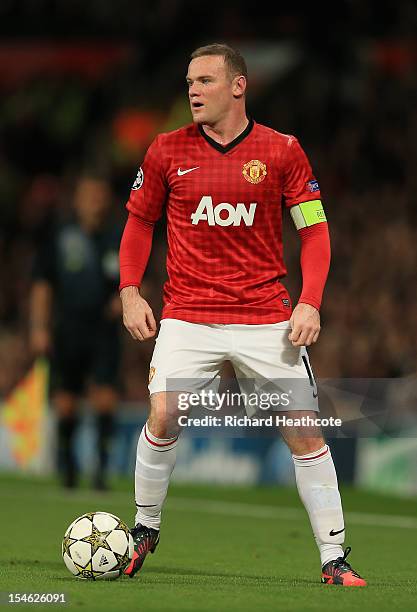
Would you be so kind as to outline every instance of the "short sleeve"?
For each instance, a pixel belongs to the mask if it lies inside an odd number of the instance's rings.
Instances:
[[[313,174],[311,166],[305,153],[298,141],[294,136],[290,136],[287,145],[284,157],[283,182],[283,189],[282,189],[284,201],[286,207],[291,207],[300,203],[312,200],[321,200],[320,189],[317,180]]]
[[[130,196],[126,206],[129,211],[137,216],[142,220],[149,223],[155,223],[161,216],[163,207],[165,204],[168,192],[168,186],[162,160],[162,153],[158,136],[149,147],[131,190]]]

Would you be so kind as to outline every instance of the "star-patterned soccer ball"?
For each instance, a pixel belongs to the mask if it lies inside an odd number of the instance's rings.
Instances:
[[[83,515],[74,520],[67,529],[62,544],[62,555],[66,566],[71,573],[78,578],[90,580],[107,579],[115,579],[119,577],[132,558],[133,550],[133,541],[127,525],[116,516],[107,512],[91,512]]]

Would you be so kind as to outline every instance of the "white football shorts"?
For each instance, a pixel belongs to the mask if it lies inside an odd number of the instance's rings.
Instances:
[[[291,329],[288,321],[271,324],[250,325],[236,324],[216,324],[194,323],[168,318],[162,320],[150,364],[149,381],[149,394],[168,391],[198,393],[203,389],[210,389],[216,394],[220,383],[220,372],[225,361],[231,361],[242,394],[258,393],[271,394],[271,398],[276,398],[276,393],[288,393],[288,402],[272,402],[271,410],[309,410],[318,411],[317,387],[305,347],[294,347],[288,338]],[[255,411],[246,406],[246,412],[250,417]]]

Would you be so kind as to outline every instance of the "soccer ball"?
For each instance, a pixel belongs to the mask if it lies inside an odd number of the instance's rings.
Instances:
[[[133,539],[126,524],[116,516],[107,512],[91,512],[83,515],[74,520],[66,530],[62,544],[62,555],[66,566],[71,573],[78,578],[90,580],[107,579],[116,579],[121,575],[131,559],[133,554]]]

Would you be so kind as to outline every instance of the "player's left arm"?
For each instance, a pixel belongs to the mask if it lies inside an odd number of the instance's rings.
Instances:
[[[290,340],[294,346],[309,346],[317,341],[320,331],[320,308],[324,289],[328,274],[330,263],[330,241],[327,221],[323,208],[318,184],[312,173],[311,167],[303,150],[296,139],[289,138],[288,149],[287,166],[284,173],[284,197],[301,240],[301,252],[300,261],[303,281],[301,295],[290,319],[291,331],[289,335]]]
[[[320,331],[320,316],[319,312],[323,293],[328,274],[330,263],[330,241],[327,221],[322,220],[298,230],[301,241],[301,250],[300,261],[303,281],[301,294],[298,302],[293,311],[290,321],[292,331],[288,337],[294,346],[309,346],[317,341]]]

